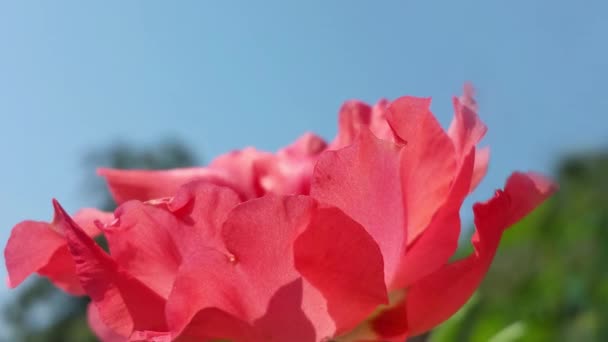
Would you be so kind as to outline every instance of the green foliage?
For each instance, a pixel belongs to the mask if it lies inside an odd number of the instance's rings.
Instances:
[[[558,169],[557,180],[561,189],[553,198],[527,218],[506,232],[493,265],[477,294],[473,307],[464,308],[465,312],[455,316],[436,330],[432,337],[432,342],[455,341],[608,341],[608,282],[608,220],[608,153],[571,156],[564,159]]]

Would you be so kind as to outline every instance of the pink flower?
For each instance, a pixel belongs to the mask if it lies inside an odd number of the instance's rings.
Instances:
[[[449,262],[456,249],[461,226],[459,211],[466,196],[475,188],[487,170],[488,150],[476,147],[487,130],[477,116],[471,88],[466,88],[464,97],[454,99],[455,118],[446,133],[430,113],[430,100],[405,96],[392,102],[382,101],[374,107],[353,100],[342,106],[337,137],[328,145],[310,133],[274,155],[251,148],[223,155],[206,168],[153,171],[101,170],[120,205],[112,219],[101,213],[73,219],[54,201],[55,218],[51,224],[26,222],[16,225],[5,251],[10,285],[16,285],[31,272],[39,272],[64,289],[90,296],[89,321],[92,328],[103,341],[213,341],[221,338],[237,341],[397,341],[427,331],[447,319],[468,300],[489,268],[504,230],[533,210],[556,190],[553,184],[538,174],[515,172],[489,201],[475,204],[474,253],[462,260]],[[110,253],[104,251],[94,242],[93,220],[108,240]],[[25,256],[36,247],[36,256],[29,261]],[[65,276],[80,283],[66,286]],[[49,257],[60,250],[62,259]],[[31,240],[35,234],[49,239]]]
[[[360,101],[347,101],[340,110],[338,123],[339,131],[332,143],[328,145],[323,139],[311,133],[306,133],[290,145],[274,153],[259,151],[252,147],[230,152],[218,157],[207,166],[156,171],[146,170],[122,170],[101,168],[97,171],[101,176],[105,177],[112,194],[118,204],[132,199],[145,200],[172,196],[182,184],[195,180],[200,180],[229,187],[238,193],[242,200],[248,200],[270,193],[282,195],[297,194],[309,194],[312,172],[318,158],[323,151],[340,149],[353,143],[361,130],[369,129],[379,137],[385,139],[392,139],[393,134],[385,117],[385,112],[389,102],[382,100],[372,107]]]

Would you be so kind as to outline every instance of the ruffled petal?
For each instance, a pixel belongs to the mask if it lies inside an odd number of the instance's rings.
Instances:
[[[281,157],[285,157],[302,158],[318,156],[322,152],[327,148],[327,143],[320,137],[313,133],[308,132],[302,135],[294,142],[290,145],[278,151],[277,155]]]
[[[382,99],[377,103],[373,107],[363,102],[355,100],[351,100],[344,103],[340,109],[338,123],[338,133],[327,149],[334,150],[341,149],[354,143],[361,132],[369,130],[376,136],[381,139],[389,141],[395,141],[393,132],[388,123],[386,117],[387,109],[390,103],[387,99]]]
[[[313,169],[319,154],[325,149],[327,145],[323,139],[311,133],[307,133],[302,136],[292,144],[285,148],[280,150],[274,155],[270,155],[260,159],[255,162],[255,166],[256,172],[259,176],[259,184],[264,193],[269,193],[285,195],[296,194],[308,194],[310,190],[310,185]]]
[[[65,212],[58,202],[54,201],[56,224],[64,233],[68,242],[68,246],[76,265],[76,270],[82,286],[98,309],[100,318],[109,329],[122,336],[130,336],[133,331],[167,331],[164,315],[165,300],[145,285],[120,268],[115,261],[100,248]]]
[[[264,190],[260,184],[260,175],[258,170],[255,165],[257,161],[271,157],[271,153],[260,151],[252,147],[249,147],[244,149],[230,152],[219,157],[212,161],[209,168],[219,171],[226,175],[227,179],[234,184],[233,189],[242,196],[243,200],[255,198],[264,195]]]
[[[522,218],[548,198],[556,189],[555,185],[541,176],[533,173],[514,173],[507,181],[504,191],[498,191],[492,199],[484,203],[479,203],[474,206],[476,232],[471,239],[476,251],[465,259],[446,265],[416,283],[408,289],[405,301],[377,317],[374,323],[374,327],[380,336],[389,336],[406,333],[413,336],[429,330],[447,319],[459,309],[470,297],[479,285],[491,264],[504,230]]]
[[[487,131],[487,126],[482,122],[477,114],[477,105],[474,99],[474,90],[470,84],[465,84],[464,89],[463,96],[453,99],[453,103],[455,115],[448,130],[448,134],[454,143],[457,153],[462,156],[467,155],[481,140],[485,135]]]
[[[56,218],[52,222],[24,221],[16,225],[12,231],[4,252],[5,260],[9,276],[8,281],[10,287],[16,287],[31,274],[36,272],[48,278],[56,286],[73,295],[80,295],[84,293],[75,273],[75,265],[69,253],[64,235],[57,225]],[[83,228],[87,235],[94,237],[101,232],[94,225],[95,220],[106,222],[112,218],[111,214],[92,209],[83,209],[75,214],[74,218]]]
[[[391,102],[386,99],[380,99],[372,108],[370,127],[370,131],[377,137],[384,140],[395,142],[395,137],[393,132],[387,120],[387,110]]]
[[[487,172],[489,159],[489,148],[486,147],[481,149],[477,148],[477,144],[482,140],[487,131],[487,127],[480,119],[477,113],[478,109],[477,104],[474,98],[474,88],[469,84],[465,84],[462,97],[453,98],[453,103],[455,115],[449,128],[448,133],[454,144],[457,153],[460,157],[461,161],[472,150],[476,150],[474,173],[472,178],[470,192],[474,191]]]
[[[212,183],[236,188],[235,184],[224,174],[221,171],[208,168],[184,168],[158,171],[154,170],[124,170],[100,168],[97,173],[105,178],[111,193],[115,201],[119,204],[123,203],[129,200],[138,200],[143,201],[171,196],[178,190],[181,185],[193,180],[206,180]]]
[[[394,281],[394,286],[401,289],[406,288],[420,279],[436,270],[447,262],[457,249],[461,227],[460,210],[463,202],[469,191],[473,170],[475,154],[471,151],[464,161],[459,173],[452,186],[445,202],[435,214],[425,231],[408,248],[405,256],[402,260]]]
[[[408,244],[415,240],[426,228],[434,215],[447,198],[452,182],[457,174],[457,162],[453,144],[430,111],[430,99],[410,97],[401,97],[393,102],[389,107],[387,116],[390,124],[396,135],[404,142],[405,146],[401,152],[401,167],[400,171],[401,185],[405,210]]]
[[[307,133],[290,145],[274,154],[257,150],[251,147],[225,154],[212,161],[208,167],[175,169],[158,171],[146,170],[131,170],[99,169],[98,173],[105,178],[112,194],[118,204],[134,199],[143,201],[153,199],[172,196],[182,185],[195,180],[202,180],[215,184],[228,187],[237,192],[243,200],[251,199],[268,193],[283,194],[307,194],[310,186],[310,177],[318,154],[326,148],[326,143],[318,136]]]
[[[120,206],[115,212],[116,218],[112,223],[103,227],[104,232],[107,239],[112,257],[124,270],[148,286],[157,293],[166,298],[170,291],[182,257],[180,252],[173,240],[171,231],[179,225],[175,217],[163,209],[152,204],[148,204],[137,201],[129,201]]]
[[[355,100],[350,100],[343,104],[339,111],[338,124],[338,132],[332,143],[330,144],[329,149],[334,150],[348,146],[354,142],[363,128],[369,128],[370,122],[371,121],[372,107],[363,102]]]

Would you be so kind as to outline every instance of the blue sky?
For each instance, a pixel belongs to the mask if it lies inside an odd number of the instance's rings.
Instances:
[[[492,147],[490,173],[473,199],[488,198],[514,169],[532,169],[549,173],[560,153],[608,146],[608,48],[606,44],[608,3],[600,1],[478,1],[316,1],[294,2],[210,1],[108,1],[100,2],[62,1],[24,1],[0,2],[0,181],[0,240],[5,242],[12,226],[22,219],[48,220],[51,216],[51,197],[56,197],[71,211],[95,202],[82,194],[85,175],[81,157],[88,151],[119,139],[142,145],[173,135],[193,146],[206,161],[223,152],[249,145],[275,151],[305,131],[314,131],[329,139],[336,133],[336,111],[345,99],[356,98],[372,102],[382,97],[394,98],[404,94],[434,97],[433,110],[445,126],[451,118],[451,96],[459,93],[464,81],[472,81],[477,88],[482,117],[490,128],[484,143]]]

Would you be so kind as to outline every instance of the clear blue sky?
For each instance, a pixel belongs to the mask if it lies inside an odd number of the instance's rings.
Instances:
[[[57,197],[70,211],[95,202],[83,195],[82,155],[117,138],[139,144],[149,143],[173,133],[196,149],[207,160],[231,149],[251,145],[274,151],[306,131],[315,131],[330,139],[335,134],[337,109],[344,100],[352,98],[374,101],[381,97],[393,98],[406,94],[434,97],[433,109],[445,126],[451,117],[451,95],[458,94],[464,81],[470,80],[477,86],[482,116],[490,130],[485,142],[493,148],[489,174],[474,198],[488,198],[513,169],[533,169],[549,173],[560,153],[608,145],[608,44],[607,1],[433,1],[348,1],[271,1],[261,2],[245,1],[106,1],[93,3],[78,1],[16,1],[0,3],[0,182],[0,241],[5,241],[14,223],[26,218],[46,220],[51,218],[51,197]]]

